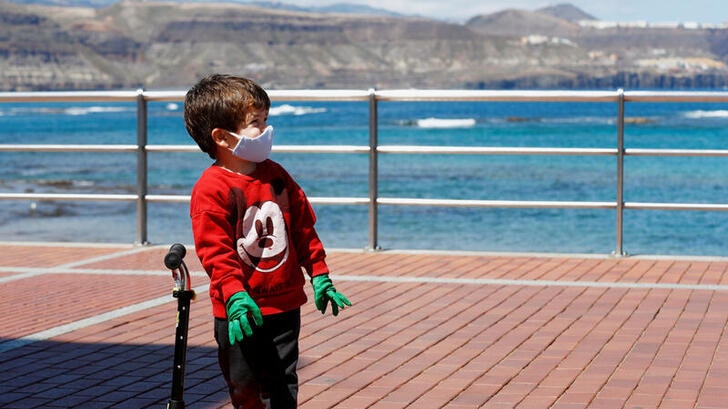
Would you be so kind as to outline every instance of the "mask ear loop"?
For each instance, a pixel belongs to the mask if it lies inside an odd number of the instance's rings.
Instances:
[[[227,142],[227,148],[232,151],[236,150],[240,144],[244,143],[245,136],[240,136],[234,133],[228,131],[227,133],[228,135]],[[232,137],[232,143],[229,142]]]
[[[219,128],[214,128],[211,133],[211,137],[214,143],[219,146],[233,150],[238,143],[239,139],[233,133],[225,129]],[[235,141],[235,143],[231,144],[230,141],[232,137]]]

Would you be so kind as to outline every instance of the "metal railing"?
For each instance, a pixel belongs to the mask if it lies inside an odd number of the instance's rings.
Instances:
[[[394,206],[416,206],[494,208],[611,209],[616,212],[616,244],[613,254],[620,256],[625,254],[623,247],[623,214],[625,209],[664,210],[728,211],[728,204],[713,204],[624,202],[624,157],[629,156],[679,156],[728,157],[728,150],[664,149],[626,149],[624,145],[625,104],[629,102],[728,102],[728,92],[717,92],[607,91],[510,91],[423,90],[272,90],[268,92],[273,101],[354,101],[369,102],[369,146],[339,145],[279,145],[274,147],[274,152],[303,153],[348,153],[369,154],[368,197],[310,197],[312,204],[333,205],[368,205],[369,249],[378,249],[378,207],[383,205]],[[617,142],[615,148],[478,147],[378,145],[378,105],[380,101],[574,102],[609,102],[617,105],[616,138]],[[556,155],[611,156],[616,158],[615,201],[463,200],[447,199],[382,198],[378,196],[378,159],[380,154],[451,154],[474,155]],[[189,202],[189,195],[152,195],[147,193],[147,152],[198,152],[198,147],[191,145],[151,145],[147,143],[147,102],[178,102],[184,99],[184,91],[137,91],[53,92],[30,92],[0,93],[0,103],[17,102],[137,102],[137,145],[60,145],[0,144],[0,152],[135,152],[137,156],[137,182],[135,194],[66,194],[0,193],[0,200],[132,201],[137,204],[137,244],[147,244],[147,204],[151,202]]]

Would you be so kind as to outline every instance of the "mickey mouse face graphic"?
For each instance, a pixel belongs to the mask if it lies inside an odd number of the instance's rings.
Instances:
[[[289,252],[285,222],[279,206],[275,202],[267,201],[258,206],[251,206],[246,210],[243,222],[243,236],[237,240],[238,253],[244,262],[258,271],[266,273],[274,270],[287,260]]]

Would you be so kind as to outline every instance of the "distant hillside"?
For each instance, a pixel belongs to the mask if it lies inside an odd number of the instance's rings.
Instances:
[[[374,15],[401,16],[401,14],[382,9],[359,4],[347,3],[337,3],[325,6],[317,7],[306,7],[275,1],[235,0],[196,0],[201,3],[217,3],[240,4],[251,5],[264,8],[282,10],[305,12],[330,13],[357,14]],[[71,7],[80,7],[101,8],[111,6],[119,0],[10,0],[18,4],[37,5]],[[179,3],[185,2],[188,0],[167,0],[167,1]]]
[[[578,22],[591,16],[573,6],[561,5],[535,11],[511,10],[474,17],[464,25],[423,18],[370,14],[363,11],[348,13],[326,13],[272,8],[238,3],[180,3],[125,0],[101,8],[18,4],[0,0],[0,90],[38,90],[148,88],[186,88],[208,72],[231,72],[252,77],[268,88],[629,88],[725,87],[728,82],[728,31],[724,29],[649,28],[617,27],[603,29],[581,26]]]
[[[597,18],[570,4],[564,3],[539,9],[537,12],[542,14],[546,14],[557,18],[571,22],[576,22],[588,20],[597,20]]]
[[[486,35],[518,37],[531,34],[541,34],[555,36],[571,37],[577,34],[579,27],[575,22],[559,18],[547,13],[537,12],[515,9],[510,9],[488,15],[477,16],[469,20],[466,25],[472,29]]]

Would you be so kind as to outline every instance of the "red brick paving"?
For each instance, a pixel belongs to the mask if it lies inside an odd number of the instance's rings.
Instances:
[[[337,288],[356,304],[336,317],[321,314],[309,303],[304,307],[301,341],[299,408],[306,409],[339,408],[633,408],[728,408],[728,333],[728,259],[640,258],[380,252],[331,252],[329,258]],[[171,276],[161,263],[167,247],[4,244],[0,257],[0,313],[4,319],[0,331],[0,408],[164,408],[170,391],[176,306],[171,294]],[[192,304],[185,395],[188,408],[228,409],[227,394],[217,367],[208,296],[203,290]],[[193,287],[207,284],[194,255],[185,258],[193,274]],[[146,301],[145,308],[123,309]]]

